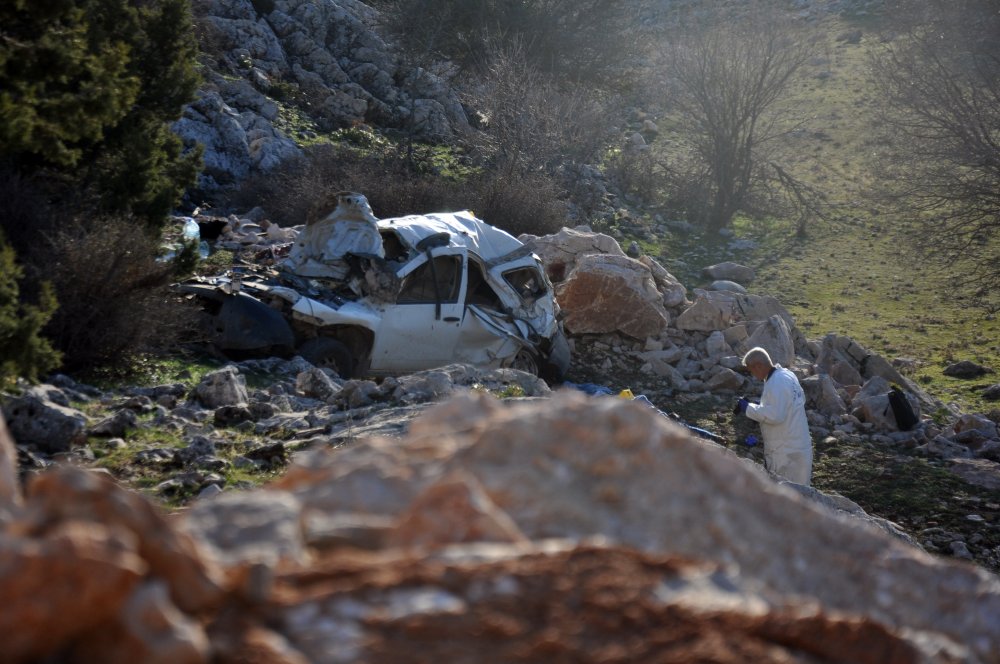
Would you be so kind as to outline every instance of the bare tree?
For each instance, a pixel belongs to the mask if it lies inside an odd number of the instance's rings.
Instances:
[[[911,0],[902,7],[912,20],[914,5],[924,11],[906,33],[884,44],[872,61],[873,80],[883,99],[882,125],[885,129],[886,149],[879,169],[880,189],[902,218],[916,223],[918,232],[912,234],[924,254],[941,265],[964,268],[960,281],[989,289],[1000,285],[1000,244],[996,238],[1000,225],[1000,15],[993,0],[952,0],[915,3]]]
[[[674,184],[695,200],[688,207],[700,206],[701,220],[709,230],[717,231],[728,226],[738,211],[756,212],[762,201],[778,204],[775,193],[793,191],[792,202],[805,202],[807,210],[815,200],[815,193],[779,166],[769,151],[776,138],[790,130],[789,119],[782,104],[796,73],[811,55],[811,45],[802,32],[762,3],[744,10],[739,17],[721,16],[698,25],[683,25],[668,48],[665,73],[666,101],[678,124],[678,133],[689,148],[685,155],[674,154],[674,165],[667,171],[673,175]]]

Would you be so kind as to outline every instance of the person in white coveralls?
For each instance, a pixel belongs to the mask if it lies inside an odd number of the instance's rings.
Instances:
[[[747,352],[743,359],[743,364],[754,377],[765,382],[759,405],[740,397],[736,409],[760,424],[764,445],[765,464],[768,470],[798,484],[809,486],[812,469],[812,443],[805,410],[805,398],[803,390],[794,374],[789,370],[773,363],[765,348],[756,347]]]

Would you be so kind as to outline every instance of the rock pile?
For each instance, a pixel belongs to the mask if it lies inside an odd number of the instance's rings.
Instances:
[[[772,297],[722,290],[691,289],[695,301],[688,301],[686,288],[651,257],[627,258],[614,238],[579,227],[543,237],[520,237],[541,257],[551,280],[555,283],[567,330],[578,348],[587,347],[586,355],[598,358],[600,372],[626,374],[623,363],[636,368],[623,387],[646,381],[666,396],[681,393],[728,395],[758,393],[761,387],[741,370],[741,356],[753,346],[764,347],[775,361],[795,371],[806,392],[809,421],[814,438],[833,442],[862,437],[878,445],[947,461],[950,469],[966,481],[986,487],[1000,487],[1000,466],[997,451],[1000,440],[988,417],[979,415],[976,427],[963,433],[958,415],[934,399],[887,360],[845,336],[831,334],[818,341],[807,340],[786,308]],[[921,424],[901,432],[887,398],[892,384],[901,387]],[[728,262],[706,267],[703,274],[710,279],[729,279],[750,285],[755,275],[751,268]],[[945,370],[950,375],[982,375],[988,369],[965,361]],[[941,425],[928,418],[936,414]]]
[[[227,486],[226,474],[234,470],[265,474],[285,467],[292,452],[313,445],[339,446],[364,435],[400,435],[411,419],[433,401],[439,401],[459,389],[478,389],[529,397],[547,396],[551,389],[538,377],[511,369],[481,370],[461,364],[376,382],[367,380],[342,380],[327,369],[318,369],[299,357],[289,361],[276,359],[245,361],[207,373],[192,390],[180,383],[145,387],[128,387],[121,393],[104,393],[60,376],[56,381],[62,386],[42,385],[30,388],[21,395],[7,400],[3,407],[24,473],[44,469],[56,461],[90,464],[95,460],[95,440],[106,439],[105,452],[130,447],[126,440],[136,430],[156,431],[178,438],[181,446],[151,444],[133,450],[137,472],[150,468],[167,477],[154,488],[158,495],[168,498],[217,493]],[[92,403],[107,415],[94,422],[69,401]],[[271,377],[265,389],[247,389],[247,374]]]
[[[939,559],[803,498],[718,446],[698,441],[649,409],[625,401],[561,393],[548,400],[508,405],[475,393],[445,403],[414,422],[406,439],[375,439],[338,451],[326,449],[300,454],[288,474],[269,488],[206,499],[174,518],[166,518],[142,498],[93,472],[65,469],[34,477],[21,504],[9,494],[0,505],[3,526],[0,623],[8,636],[0,644],[4,661],[233,662],[480,661],[716,661],[859,662],[992,661],[1000,646],[1000,580],[979,568]]]

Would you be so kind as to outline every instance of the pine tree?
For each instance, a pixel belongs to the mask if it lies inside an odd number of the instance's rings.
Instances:
[[[169,123],[179,118],[183,105],[192,99],[198,82],[195,61],[197,50],[188,0],[9,0],[0,4],[0,156],[25,176],[42,172],[68,183],[67,191],[84,191],[104,212],[132,212],[155,223],[161,220],[195,178],[200,165],[200,154],[183,154],[181,141],[169,129]]]
[[[14,251],[0,238],[0,387],[5,386],[20,375],[31,380],[59,365],[60,357],[47,340],[40,336],[40,332],[56,310],[57,304],[51,288],[47,284],[43,285],[38,305],[34,306],[22,304],[19,300],[20,291],[18,283],[23,273],[21,267],[16,263]]]
[[[112,14],[129,15],[123,0],[57,0],[42,2],[11,0],[0,5],[0,153],[14,160],[71,167],[80,160],[83,145],[101,140],[105,127],[113,125],[124,117],[139,93],[139,77],[128,68],[129,45],[111,30]]]

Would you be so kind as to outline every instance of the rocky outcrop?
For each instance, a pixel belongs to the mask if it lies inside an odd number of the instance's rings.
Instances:
[[[197,142],[205,147],[202,187],[211,188],[236,183],[255,173],[264,173],[301,153],[294,142],[308,135],[290,136],[278,128],[279,102],[290,103],[293,96],[305,98],[310,119],[322,132],[364,123],[405,129],[418,137],[438,140],[469,130],[466,114],[456,94],[439,74],[424,68],[404,69],[392,45],[383,40],[374,29],[377,11],[357,0],[274,0],[266,3],[247,0],[199,0],[194,8],[204,36],[202,49],[215,59],[215,71],[208,71],[198,99],[187,107],[174,129],[191,147]]]

